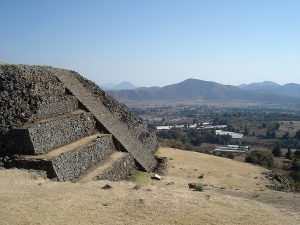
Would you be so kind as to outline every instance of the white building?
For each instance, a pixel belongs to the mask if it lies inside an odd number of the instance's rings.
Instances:
[[[169,130],[175,126],[157,126],[156,129],[159,130]]]
[[[197,124],[193,124],[189,125],[189,128],[196,128],[197,126]]]
[[[224,152],[239,153],[244,153],[248,151],[249,149],[249,147],[247,146],[232,145],[229,145],[225,146],[214,149],[214,151]]]
[[[216,130],[216,135],[229,135],[234,139],[241,139],[243,138],[243,134],[233,132],[218,130]]]

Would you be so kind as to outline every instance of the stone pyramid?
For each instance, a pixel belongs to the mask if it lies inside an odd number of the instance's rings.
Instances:
[[[148,131],[146,122],[135,114],[131,110],[108,95],[95,84],[73,71],[41,66],[15,65],[4,64],[0,66],[0,155],[4,167],[13,167],[46,171],[47,177],[61,181],[83,181],[99,179],[120,180],[128,178],[136,168],[149,172],[153,171],[157,164],[154,154],[157,148],[157,140],[155,134]]]

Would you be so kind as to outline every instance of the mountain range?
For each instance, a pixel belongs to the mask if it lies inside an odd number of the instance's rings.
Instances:
[[[262,90],[260,89],[267,90],[274,90],[280,87],[280,85],[274,82],[270,81],[262,81],[264,82],[259,82],[247,84],[242,84],[237,87],[239,87],[243,89],[250,90]]]
[[[174,84],[161,87],[146,87],[129,90],[115,90],[109,91],[109,94],[123,102],[134,101],[175,101],[194,100],[217,101],[241,101],[265,103],[269,104],[300,105],[300,85],[291,83],[284,85],[280,85],[273,82],[267,81],[260,83],[243,84],[238,86],[226,85],[214,82],[194,79],[187,79],[187,80]]]
[[[294,97],[300,98],[300,84],[293,83],[289,83],[282,85],[269,81],[263,81],[265,82],[257,83],[253,83],[247,84],[249,85],[243,84],[239,85],[239,87],[245,90],[250,90],[264,92],[268,92],[273,93],[278,95]]]

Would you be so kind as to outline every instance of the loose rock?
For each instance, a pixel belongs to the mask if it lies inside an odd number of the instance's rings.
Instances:
[[[112,189],[112,186],[108,184],[106,184],[106,185],[101,188],[101,189],[108,190],[108,189]]]
[[[199,179],[203,179],[204,178],[204,174],[202,174],[197,178]]]
[[[151,177],[151,179],[156,180],[161,180],[162,179],[160,175],[156,174],[153,174],[155,175]]]

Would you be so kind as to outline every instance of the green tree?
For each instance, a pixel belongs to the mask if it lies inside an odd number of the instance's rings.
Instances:
[[[295,158],[300,159],[300,150],[297,150],[294,154]]]
[[[250,128],[246,127],[245,126],[244,135],[249,135],[249,129]]]
[[[266,135],[265,135],[267,139],[272,139],[276,138],[276,132],[271,130],[267,130]]]
[[[290,159],[291,161],[292,158],[291,149],[292,148],[288,147],[288,150],[286,154],[285,153],[285,158]]]
[[[268,168],[272,167],[274,165],[274,161],[273,156],[270,152],[266,152],[255,150],[250,153],[250,154],[246,156],[245,161],[249,163],[260,165]]]
[[[293,163],[293,168],[294,172],[293,170],[292,175],[293,179],[297,182],[300,182],[300,158],[294,158]]]
[[[278,130],[280,126],[279,122],[276,122],[274,125],[274,130]]]
[[[281,157],[282,155],[281,154],[281,150],[278,144],[277,144],[273,147],[272,152],[272,154],[276,157]]]
[[[300,159],[296,158],[295,158],[293,162],[293,169],[296,171],[300,171]]]
[[[289,140],[289,133],[287,131],[284,135],[283,133],[282,139],[287,140]]]
[[[300,141],[300,130],[298,130],[295,135],[294,138]]]

